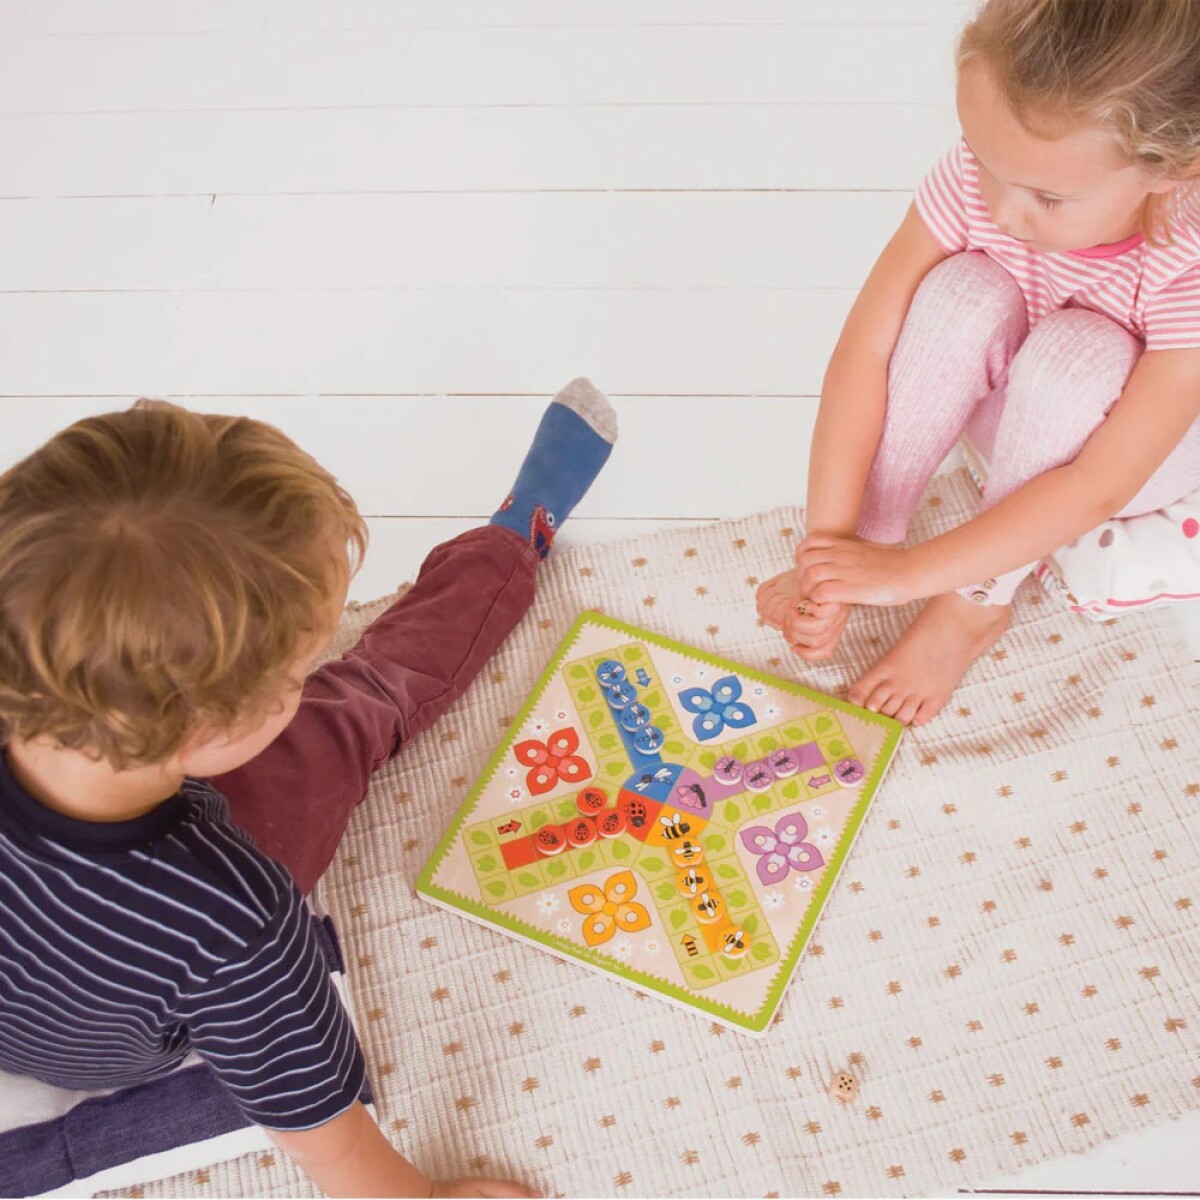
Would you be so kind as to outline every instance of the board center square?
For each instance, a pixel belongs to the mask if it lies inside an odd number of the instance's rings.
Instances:
[[[766,1030],[818,921],[900,739],[902,726],[886,717],[594,613],[577,619],[416,883],[420,896],[753,1035]]]

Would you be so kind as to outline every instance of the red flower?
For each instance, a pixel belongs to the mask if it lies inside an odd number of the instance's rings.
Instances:
[[[579,738],[575,728],[568,727],[552,733],[544,744],[534,738],[518,743],[514,749],[517,760],[522,764],[532,768],[527,775],[527,785],[532,795],[539,795],[549,791],[560,781],[574,784],[590,778],[592,772],[585,760],[575,753],[579,748]]]

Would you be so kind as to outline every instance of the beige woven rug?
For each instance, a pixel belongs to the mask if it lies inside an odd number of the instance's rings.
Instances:
[[[790,509],[729,523],[568,552],[546,564],[537,606],[453,713],[380,773],[323,891],[342,928],[384,1124],[404,1150],[436,1174],[483,1172],[524,1178],[550,1195],[922,1195],[968,1187],[1200,1107],[1200,1020],[1195,1001],[1200,968],[1200,756],[1198,680],[1169,615],[1157,611],[1099,628],[1066,613],[1027,587],[1003,644],[974,668],[947,711],[928,728],[908,734],[773,1030],[756,1042],[415,900],[410,884],[575,613],[590,606],[734,659],[834,691],[898,635],[907,614],[880,609],[857,618],[837,665],[804,670],[754,618],[754,584],[786,566],[802,514]],[[146,1195],[307,1194],[307,1187],[283,1157],[264,1155],[161,1183]],[[921,514],[921,537],[964,519],[974,496],[962,474],[939,479]],[[844,1066],[862,1082],[857,1103],[843,1108],[825,1093],[831,1072]],[[341,645],[348,644],[381,604],[347,614]]]

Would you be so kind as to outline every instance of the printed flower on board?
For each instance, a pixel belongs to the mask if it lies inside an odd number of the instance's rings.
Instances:
[[[643,905],[632,901],[637,891],[637,879],[631,871],[623,870],[609,877],[604,883],[603,891],[589,883],[571,889],[568,893],[569,902],[576,911],[586,915],[581,928],[586,945],[597,946],[610,941],[618,930],[629,933],[648,928],[651,923],[648,912]]]
[[[559,781],[572,784],[584,781],[593,774],[586,761],[575,753],[579,748],[579,735],[573,727],[565,727],[551,734],[544,743],[535,739],[524,740],[514,747],[514,754],[521,764],[530,768],[526,781],[529,791],[536,796],[552,790]]]
[[[760,879],[764,884],[769,885],[784,879],[790,871],[809,872],[824,866],[825,859],[817,848],[804,840],[808,833],[807,822],[798,812],[779,818],[773,831],[765,826],[753,826],[740,832],[743,844],[752,853],[759,856],[756,869]]]
[[[548,917],[553,915],[560,907],[560,901],[558,896],[553,893],[545,892],[537,897],[536,904],[538,911],[544,916]]]
[[[736,676],[728,675],[717,680],[710,689],[698,687],[686,689],[679,693],[679,700],[687,711],[698,714],[693,723],[693,731],[699,740],[706,741],[718,737],[725,728],[740,729],[754,724],[757,718],[753,710],[741,701],[742,683]]]

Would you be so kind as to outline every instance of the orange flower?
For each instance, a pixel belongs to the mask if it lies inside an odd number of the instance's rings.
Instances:
[[[582,929],[584,939],[588,946],[597,946],[609,941],[618,929],[629,933],[648,928],[651,924],[649,914],[643,905],[631,901],[637,890],[637,879],[630,870],[623,870],[605,880],[603,892],[594,885],[582,885],[571,889],[567,895],[574,910],[586,915]]]

